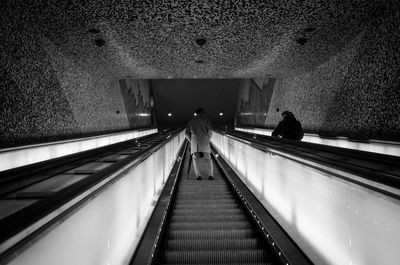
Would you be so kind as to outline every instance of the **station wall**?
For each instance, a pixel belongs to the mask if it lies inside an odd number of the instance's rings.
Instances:
[[[146,84],[146,80],[138,81],[143,87],[125,85],[135,83],[124,79],[111,80],[94,74],[81,66],[79,60],[61,53],[55,44],[50,41],[31,23],[11,10],[1,10],[5,12],[13,12],[0,17],[1,44],[0,49],[1,62],[0,67],[0,148],[87,136],[151,126],[151,119],[147,115],[150,87]],[[134,116],[136,112],[143,114]]]
[[[308,72],[300,75],[287,77],[277,77],[272,96],[268,109],[261,109],[256,111],[267,113],[267,117],[263,119],[257,119],[242,121],[238,119],[238,125],[274,128],[281,119],[281,112],[285,110],[291,110],[301,122],[306,131],[328,136],[344,136],[356,139],[365,139],[400,140],[400,77],[399,73],[400,59],[400,49],[398,44],[400,40],[400,12],[395,10],[386,12],[386,16],[379,17],[369,22],[359,35],[354,38],[344,49],[319,66]],[[259,96],[263,96],[260,91]]]

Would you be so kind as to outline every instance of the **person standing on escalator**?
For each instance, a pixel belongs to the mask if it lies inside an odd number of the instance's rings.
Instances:
[[[281,137],[282,139],[299,140],[299,141],[303,138],[304,134],[301,124],[295,117],[293,113],[289,111],[286,111],[282,112],[282,121],[280,121],[278,125],[272,133],[272,136],[277,137]]]
[[[191,120],[189,122],[186,128],[185,133],[186,138],[190,141],[191,153],[196,179],[200,180],[204,177],[208,177],[209,181],[214,179],[212,160],[211,162],[211,154],[210,141],[212,134],[212,126],[210,121],[205,112],[201,107],[195,111],[195,117]]]

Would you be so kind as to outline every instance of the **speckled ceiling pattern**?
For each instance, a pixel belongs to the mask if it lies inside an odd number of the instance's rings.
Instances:
[[[222,1],[134,1],[130,0],[110,1],[16,1],[9,1],[41,28],[42,32],[67,56],[78,61],[85,69],[93,74],[109,78],[118,78],[128,76],[135,78],[175,78],[196,77],[200,78],[221,77],[251,77],[271,75],[292,75],[307,71],[323,62],[342,48],[355,36],[359,33],[364,22],[379,13],[383,3],[390,7],[391,1],[356,0],[352,1],[332,0],[309,1],[297,0],[259,1],[230,0]],[[196,43],[197,38],[204,38],[207,42],[202,46]],[[308,42],[302,45],[295,41],[300,38],[307,38]],[[95,44],[96,38],[98,44],[103,46],[99,47]]]
[[[275,88],[268,114],[264,126],[274,127],[281,118],[276,108],[292,110],[302,123],[306,131],[332,136],[345,136],[357,139],[376,139],[400,141],[400,29],[400,9],[387,10],[383,16],[377,18],[365,25],[364,29],[346,48],[312,71],[293,77],[280,79]]]

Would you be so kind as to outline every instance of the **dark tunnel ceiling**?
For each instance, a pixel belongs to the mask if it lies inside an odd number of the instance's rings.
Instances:
[[[129,0],[112,1],[8,1],[11,8],[21,16],[30,18],[30,23],[41,31],[43,35],[57,45],[64,55],[77,62],[90,72],[106,78],[117,78],[127,76],[135,78],[202,78],[255,77],[269,75],[288,75],[301,73],[323,62],[333,54],[338,52],[358,33],[362,30],[366,21],[374,16],[383,5],[390,6],[390,1],[357,0],[353,1],[334,0],[316,1],[293,0],[261,1],[136,1]],[[207,41],[199,45],[198,39],[203,39]],[[23,7],[21,2],[29,2]]]

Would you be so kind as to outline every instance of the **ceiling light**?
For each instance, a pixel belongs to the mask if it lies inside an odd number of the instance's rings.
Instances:
[[[308,39],[303,37],[296,39],[296,41],[298,44],[303,45],[308,42]]]
[[[223,112],[221,112],[220,111],[219,116],[223,116]]]
[[[100,33],[100,30],[95,28],[92,28],[88,30],[89,33],[96,34]]]
[[[172,113],[170,112],[169,111],[167,115],[170,117],[172,116]]]
[[[106,43],[104,39],[100,38],[95,40],[95,44],[99,47],[101,47],[105,45],[105,43]]]
[[[198,38],[197,40],[196,38],[196,43],[200,46],[204,46],[206,44],[207,40],[204,38]]]
[[[304,32],[312,32],[316,30],[316,28],[314,27],[308,27],[304,29]]]

